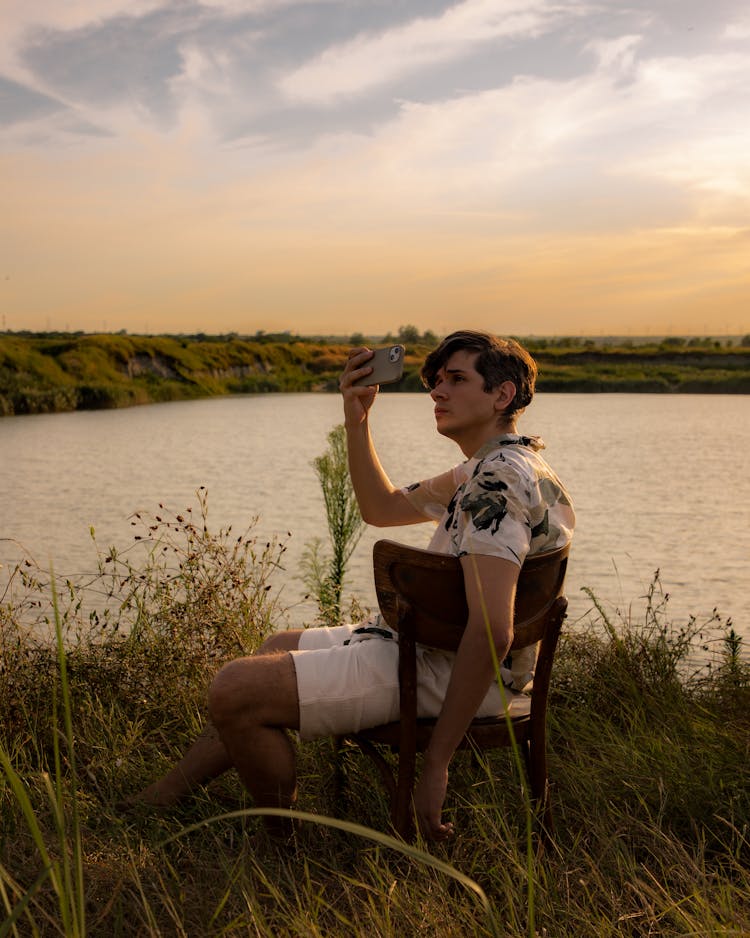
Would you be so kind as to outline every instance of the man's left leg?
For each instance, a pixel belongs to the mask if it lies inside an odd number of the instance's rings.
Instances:
[[[233,763],[214,725],[209,722],[180,760],[161,777],[137,793],[128,797],[122,804],[133,804],[142,803],[158,807],[172,806],[194,791],[199,786],[219,776],[232,767]],[[302,630],[289,630],[275,633],[266,639],[255,654],[278,656],[283,653],[297,648]]]
[[[296,766],[294,749],[286,731],[299,728],[299,704],[295,668],[290,653],[241,658],[226,664],[219,672],[209,688],[209,713],[229,758],[258,807],[290,807],[296,799]]]

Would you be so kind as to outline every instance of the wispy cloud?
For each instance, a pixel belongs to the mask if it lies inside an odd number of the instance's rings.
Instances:
[[[47,0],[32,4],[16,0],[5,0],[0,17],[0,75],[6,76],[17,85],[16,102],[36,95],[49,102],[50,117],[40,120],[34,108],[18,109],[4,121],[15,126],[8,138],[26,145],[67,145],[70,141],[114,135],[116,127],[117,103],[110,101],[103,107],[96,106],[94,94],[111,80],[106,67],[112,65],[112,58],[82,55],[87,34],[95,37],[109,23],[120,21],[135,23],[161,9],[164,0],[91,0],[62,4]],[[65,44],[79,42],[74,56],[65,54]],[[40,67],[40,57],[49,48],[48,67]],[[80,75],[78,83],[65,80],[65,72]],[[55,63],[55,49],[62,52]]]
[[[327,152],[333,166],[329,180],[331,190],[355,198],[357,181],[367,178],[367,187],[384,211],[394,212],[400,202],[419,212],[495,214],[514,218],[517,225],[611,230],[624,222],[637,225],[638,216],[668,224],[732,209],[720,203],[722,194],[737,200],[731,217],[748,210],[750,174],[746,157],[748,131],[737,124],[736,102],[750,82],[750,57],[730,54],[664,58],[644,56],[638,36],[592,43],[597,58],[594,68],[568,81],[521,76],[504,87],[427,103],[403,102],[398,115],[371,138],[347,142],[343,151],[341,141],[322,141],[316,149],[318,160]]]
[[[281,90],[291,99],[324,104],[344,96],[355,96],[376,87],[393,82],[407,74],[469,55],[477,46],[498,39],[520,39],[534,37],[551,28],[563,18],[581,14],[586,7],[577,3],[562,4],[545,0],[464,0],[437,17],[421,17],[406,24],[375,35],[367,34],[328,49],[319,56],[288,74],[280,82]]]
[[[23,63],[23,47],[35,35],[71,31],[88,27],[119,16],[138,17],[160,8],[165,0],[85,0],[61,3],[56,0],[35,0],[34,4],[22,0],[4,0],[0,17],[2,24],[0,31],[0,72],[35,86],[38,81]]]
[[[724,30],[723,34],[726,39],[740,41],[750,39],[750,14],[746,13],[727,25]]]

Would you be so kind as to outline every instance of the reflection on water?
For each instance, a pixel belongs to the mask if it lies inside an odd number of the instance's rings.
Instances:
[[[132,536],[128,518],[135,510],[155,511],[161,501],[178,511],[195,502],[194,493],[202,484],[208,488],[211,527],[230,524],[241,530],[256,515],[261,536],[291,532],[284,591],[287,602],[299,601],[305,590],[299,579],[299,562],[305,542],[324,533],[324,509],[311,460],[325,449],[327,432],[341,419],[341,403],[337,395],[288,394],[211,399],[113,411],[3,418],[0,422],[0,537],[20,541],[43,567],[53,560],[56,571],[70,575],[96,567],[88,528],[95,526],[99,544],[125,546]],[[708,616],[714,607],[750,638],[750,602],[745,587],[750,549],[750,502],[748,398],[738,396],[578,395],[539,395],[521,422],[522,431],[541,434],[547,442],[547,458],[567,484],[576,505],[578,524],[567,584],[573,620],[591,605],[580,587],[592,587],[608,606],[636,610],[657,567],[675,618]],[[442,471],[462,458],[455,445],[435,435],[429,396],[418,394],[381,395],[373,415],[373,430],[384,465],[396,484],[405,484]],[[384,536],[424,547],[430,535],[427,525],[366,531],[351,564],[350,589],[366,602],[374,601],[369,560],[374,541]],[[315,609],[301,602],[290,613],[294,624],[310,618]],[[0,561],[9,564],[18,555],[10,541],[0,542]]]

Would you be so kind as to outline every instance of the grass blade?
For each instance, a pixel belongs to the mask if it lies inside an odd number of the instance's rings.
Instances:
[[[29,904],[51,873],[51,867],[47,866],[40,873],[35,881],[11,911],[10,909],[8,915],[0,927],[0,938],[4,938],[12,931],[17,934],[15,924],[26,909]],[[7,875],[4,867],[0,866],[0,876],[4,879]],[[3,887],[3,898],[8,900]]]
[[[188,834],[217,822],[251,816],[270,816],[317,824],[359,836],[385,847],[395,850],[459,882],[478,899],[485,913],[493,935],[500,935],[491,904],[485,892],[478,883],[452,866],[427,852],[379,831],[356,823],[327,816],[285,809],[263,808],[251,808],[231,812],[212,817],[184,828],[176,834],[162,842],[162,847]]]

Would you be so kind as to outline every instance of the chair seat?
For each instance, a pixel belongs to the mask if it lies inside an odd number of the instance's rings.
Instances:
[[[510,739],[506,717],[501,715],[478,718],[473,720],[458,748],[469,748],[473,745],[483,748],[507,746]],[[531,698],[525,694],[512,694],[509,707],[510,719],[516,740],[520,742],[526,738],[530,720]],[[386,724],[362,730],[348,738],[358,739],[389,746],[394,752],[399,750],[400,722]],[[418,718],[416,722],[416,750],[422,752],[426,749],[437,720],[433,718]]]

